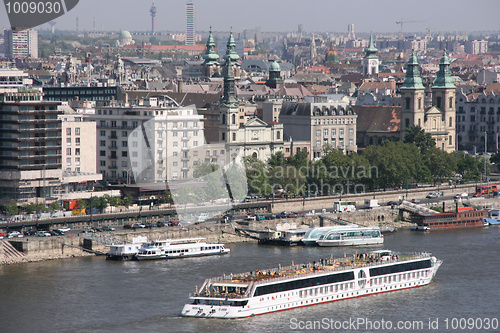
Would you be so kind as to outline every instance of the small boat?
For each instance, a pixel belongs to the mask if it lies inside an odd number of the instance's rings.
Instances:
[[[322,227],[313,228],[307,231],[302,241],[306,245],[333,246],[344,246],[367,245],[379,244],[383,243],[384,239],[378,226],[372,227],[362,227],[354,224],[352,225],[344,226]]]
[[[137,254],[140,248],[144,246],[147,242],[147,238],[143,236],[133,237],[132,243],[120,244],[115,244],[109,245],[110,249],[106,254],[106,259],[109,260],[121,261],[124,260],[132,260],[135,254]]]
[[[148,243],[147,246],[140,248],[137,254],[134,255],[134,260],[170,259],[188,257],[199,256],[218,255],[230,253],[230,249],[225,248],[224,244],[211,243],[203,242],[204,238],[187,238],[185,239],[176,239],[158,240]]]
[[[488,212],[489,218],[486,218],[487,221],[486,222],[490,225],[500,225],[500,210],[498,209],[492,209]]]
[[[183,307],[181,315],[191,317],[214,318],[241,318],[347,299],[400,290],[425,286],[431,282],[442,262],[429,253],[409,254],[398,254],[388,250],[381,250],[335,259],[322,259],[318,262],[274,268],[227,275],[206,279],[200,289],[189,295],[190,302]]]

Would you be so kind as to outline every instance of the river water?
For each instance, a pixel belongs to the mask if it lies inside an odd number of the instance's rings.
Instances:
[[[13,332],[297,332],[301,331],[372,332],[456,332],[460,331],[479,332],[481,323],[484,331],[499,332],[500,266],[500,227],[493,226],[471,230],[442,231],[422,233],[405,230],[386,236],[384,246],[331,248],[263,246],[251,243],[229,244],[230,255],[158,261],[126,262],[106,261],[104,257],[92,257],[0,266],[0,332]],[[208,277],[291,264],[296,264],[336,256],[383,248],[404,252],[428,251],[444,261],[433,282],[424,287],[319,305],[237,320],[186,318],[178,316],[184,304],[188,301],[188,295]],[[490,330],[484,330],[489,323]],[[472,326],[469,317],[474,319]]]

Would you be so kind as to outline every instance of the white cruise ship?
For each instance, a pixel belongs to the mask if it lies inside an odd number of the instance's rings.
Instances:
[[[343,258],[323,260],[303,265],[295,265],[259,271],[228,275],[207,279],[199,290],[189,296],[191,302],[184,306],[181,313],[184,317],[239,318],[308,306],[362,296],[424,286],[431,282],[442,262],[429,253],[413,254],[395,254],[387,249]]]
[[[355,225],[340,226],[322,227],[313,228],[307,231],[302,240],[305,245],[334,246],[372,245],[383,243],[384,239],[379,226],[366,227],[362,227]]]
[[[187,238],[183,239],[175,239],[159,240],[153,241],[138,250],[134,257],[135,260],[169,259],[196,256],[202,256],[226,254],[230,252],[230,249],[225,248],[224,244],[211,243],[203,242],[204,238]]]

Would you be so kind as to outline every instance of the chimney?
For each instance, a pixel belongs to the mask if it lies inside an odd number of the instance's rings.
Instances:
[[[178,91],[179,93],[182,92],[183,88],[183,83],[182,79],[179,79],[178,82]]]

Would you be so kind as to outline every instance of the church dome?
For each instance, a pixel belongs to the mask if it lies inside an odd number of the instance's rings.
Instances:
[[[270,71],[274,71],[278,72],[281,71],[280,65],[275,61],[272,61],[274,62],[270,65],[269,70]]]

